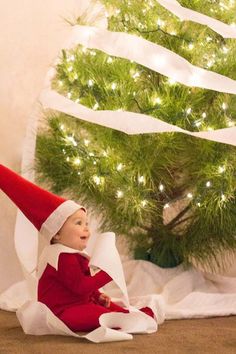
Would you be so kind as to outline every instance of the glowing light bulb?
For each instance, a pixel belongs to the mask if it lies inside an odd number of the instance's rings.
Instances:
[[[220,173],[226,172],[224,171],[226,170],[225,166],[219,166],[218,170],[219,172]]]
[[[116,171],[121,171],[123,169],[123,165],[124,164],[120,163],[118,164],[116,169],[118,170]]]
[[[99,107],[99,103],[98,105],[97,101],[93,107],[94,111],[95,110]]]
[[[145,177],[143,176],[139,176],[138,181],[139,183],[143,183],[144,185],[145,181]]]
[[[230,128],[231,127],[235,126],[235,123],[230,119],[227,120],[227,124]]]
[[[158,18],[157,20],[157,24],[159,27],[163,27],[165,25],[165,21],[162,20]]]
[[[199,120],[197,122],[196,120],[194,124],[196,124],[194,125],[198,127],[201,126],[202,122]]]
[[[75,158],[74,161],[75,166],[76,165],[80,165],[81,163],[81,162],[80,158]]]
[[[225,110],[227,109],[227,105],[224,101],[222,104],[222,109]]]
[[[214,65],[215,61],[215,60],[212,59],[207,62],[207,67],[212,67]]]
[[[186,113],[189,114],[190,114],[192,110],[190,106],[187,110],[186,108]]]
[[[225,201],[226,199],[226,197],[222,192],[221,197],[222,201]]]
[[[229,50],[230,49],[225,46],[224,47],[223,45],[222,50],[226,55],[228,52]]]
[[[101,184],[101,178],[96,175],[94,175],[93,178],[94,182],[98,185]]]
[[[75,146],[77,146],[77,142],[75,140],[73,136],[67,136],[65,139],[69,142],[73,144]]]
[[[123,191],[119,190],[116,192],[117,199],[118,198],[122,198],[124,194]]]
[[[139,77],[140,77],[140,73],[138,72],[137,72],[131,76],[135,79]]]
[[[154,103],[157,104],[161,104],[162,101],[160,97],[158,97],[154,99]]]
[[[206,187],[208,187],[208,188],[213,184],[209,181],[206,182]]]

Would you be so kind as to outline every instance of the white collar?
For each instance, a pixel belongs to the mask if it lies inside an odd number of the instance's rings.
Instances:
[[[88,254],[84,249],[84,251],[80,251],[76,249],[71,248],[59,243],[49,245],[44,248],[40,257],[39,260],[37,268],[37,276],[39,279],[42,275],[47,265],[48,264],[49,264],[57,270],[58,268],[58,261],[60,253],[76,253],[80,254],[85,257],[85,258],[90,259],[89,255]]]

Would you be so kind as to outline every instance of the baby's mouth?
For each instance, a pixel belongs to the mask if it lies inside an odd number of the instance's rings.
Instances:
[[[81,236],[80,239],[84,240],[88,238],[87,236]]]

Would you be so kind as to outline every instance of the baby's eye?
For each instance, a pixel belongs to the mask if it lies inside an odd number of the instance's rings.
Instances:
[[[75,224],[77,224],[81,225],[81,221],[79,221]]]

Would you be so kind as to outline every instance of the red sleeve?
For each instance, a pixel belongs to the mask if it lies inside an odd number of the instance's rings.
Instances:
[[[85,275],[82,270],[80,264],[76,255],[72,254],[65,253],[61,253],[58,260],[58,275],[59,279],[64,285],[64,286],[68,288],[76,294],[79,295],[89,294],[94,291],[100,288],[111,281],[113,280],[107,273],[102,270],[98,272],[93,276],[89,275]]]
[[[97,301],[99,300],[99,296],[102,294],[99,290],[95,290],[93,293],[93,296],[96,302]]]

